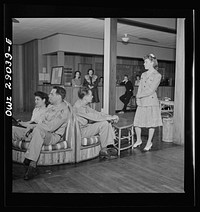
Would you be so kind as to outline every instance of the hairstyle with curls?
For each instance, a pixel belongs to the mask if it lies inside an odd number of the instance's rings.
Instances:
[[[148,59],[153,62],[153,65],[154,69],[158,70],[158,62],[154,54],[150,53],[152,54],[149,54],[145,55],[143,59],[146,60],[144,59]]]
[[[87,72],[88,75],[89,73],[89,72],[91,69],[94,75],[94,70],[91,68],[89,68]]]
[[[77,70],[77,71],[74,72],[74,79],[76,77],[76,73],[79,73],[80,74],[79,79],[81,76],[81,72]]]
[[[90,89],[87,87],[83,86],[82,88],[81,86],[78,92],[78,97],[81,99],[83,99],[83,97],[89,94]]]
[[[48,106],[50,102],[49,103],[49,99],[48,94],[41,91],[36,91],[34,94],[34,96],[40,97],[42,100],[45,99],[45,103],[46,107]]]

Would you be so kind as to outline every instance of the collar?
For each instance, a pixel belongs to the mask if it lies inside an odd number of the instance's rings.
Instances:
[[[54,105],[52,104],[48,106],[52,109],[58,109],[63,107],[67,105],[66,102],[62,101],[61,103]]]
[[[146,73],[146,77],[148,77],[153,74],[156,73],[156,70],[152,69],[154,70],[148,70]]]
[[[96,80],[97,79],[97,75],[94,75],[94,73],[91,77],[92,77],[92,80]],[[88,80],[90,80],[90,76],[88,75],[85,75],[85,79]]]

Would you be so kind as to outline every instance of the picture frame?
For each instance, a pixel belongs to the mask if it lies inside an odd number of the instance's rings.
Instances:
[[[56,85],[60,85],[62,82],[63,73],[64,67],[62,66],[55,66],[57,67],[52,67],[51,76],[51,84]]]

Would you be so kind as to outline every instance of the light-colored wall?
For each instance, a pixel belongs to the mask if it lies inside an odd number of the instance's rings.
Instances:
[[[83,53],[85,55],[90,54],[103,56],[103,40],[90,38],[73,36],[60,34],[59,34],[40,40],[35,40],[31,42],[25,44],[21,46],[14,45],[13,50],[14,59],[13,64],[13,76],[14,74],[13,85],[17,88],[13,89],[13,96],[18,98],[13,98],[14,110],[17,111],[23,110],[27,105],[27,108],[35,102],[30,97],[25,91],[31,90],[30,94],[37,89],[38,79],[38,73],[41,72],[43,67],[47,67],[47,71],[51,69],[52,57],[51,58],[47,55],[47,59],[43,61],[42,57],[44,54],[57,53],[58,51],[62,52],[73,53]],[[159,48],[147,46],[132,44],[125,45],[118,41],[117,46],[117,56],[119,57],[142,58],[146,54],[150,52],[155,54],[159,60],[175,61],[175,50],[173,49]],[[71,60],[72,65],[77,66],[81,60],[81,56],[74,56],[73,62]],[[85,62],[82,61],[82,63],[94,63],[92,62],[88,62],[84,59]],[[56,59],[58,57],[55,55]],[[76,57],[78,59],[75,61]],[[27,104],[25,106],[22,104]]]
[[[60,34],[56,34],[56,35],[43,39],[41,43],[42,47],[42,54],[47,54],[55,52],[60,51],[75,53],[92,54],[99,55],[103,55],[103,40],[84,37]],[[143,45],[133,44],[130,43],[126,45],[121,42],[117,42],[117,56],[126,57],[139,58],[143,58],[146,54],[150,53],[154,53],[157,57],[160,60],[164,60],[175,61],[175,49],[164,48],[152,46],[147,46]]]

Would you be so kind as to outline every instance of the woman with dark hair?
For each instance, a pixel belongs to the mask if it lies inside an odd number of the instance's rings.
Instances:
[[[72,80],[72,87],[81,87],[81,83],[82,85],[81,80],[81,72],[79,71],[75,71],[74,76],[74,78]]]
[[[156,92],[161,80],[161,74],[157,71],[158,67],[158,62],[156,58],[153,54],[149,54],[144,57],[144,66],[147,71],[144,72],[141,76],[141,78],[136,97],[137,108],[134,119],[134,123],[137,139],[137,140],[133,147],[136,148],[136,147],[141,145],[142,144],[141,135],[141,128],[148,128],[149,130],[148,138],[147,143],[144,149],[144,151],[149,151],[153,145],[152,142],[153,134],[154,136],[155,127],[162,126],[161,112]]]
[[[35,123],[39,123],[42,119],[44,115],[44,114],[46,111],[46,109],[49,104],[49,99],[48,94],[45,93],[41,91],[37,91],[34,93],[35,99],[35,108],[33,109],[32,116],[30,121],[24,122],[23,121],[19,122],[21,125],[27,127],[27,125],[34,122]]]
[[[72,105],[75,103],[78,98],[78,91],[82,84],[81,81],[81,72],[79,71],[75,71],[74,76],[74,78],[72,80],[72,87],[73,91],[72,96]]]
[[[89,69],[88,72],[88,73],[89,74],[85,75],[83,85],[84,86],[88,87],[92,92],[92,96],[93,96],[91,104],[91,106],[94,110],[95,108],[95,103],[98,103],[99,102],[98,87],[98,79],[97,75],[94,74],[94,70],[93,69]]]
[[[27,127],[27,125],[34,122],[35,123],[39,123],[43,116],[45,112],[47,107],[49,104],[49,99],[48,94],[45,93],[41,91],[37,91],[34,93],[35,99],[35,108],[33,110],[31,120],[26,122],[20,121],[19,123],[24,126]]]

